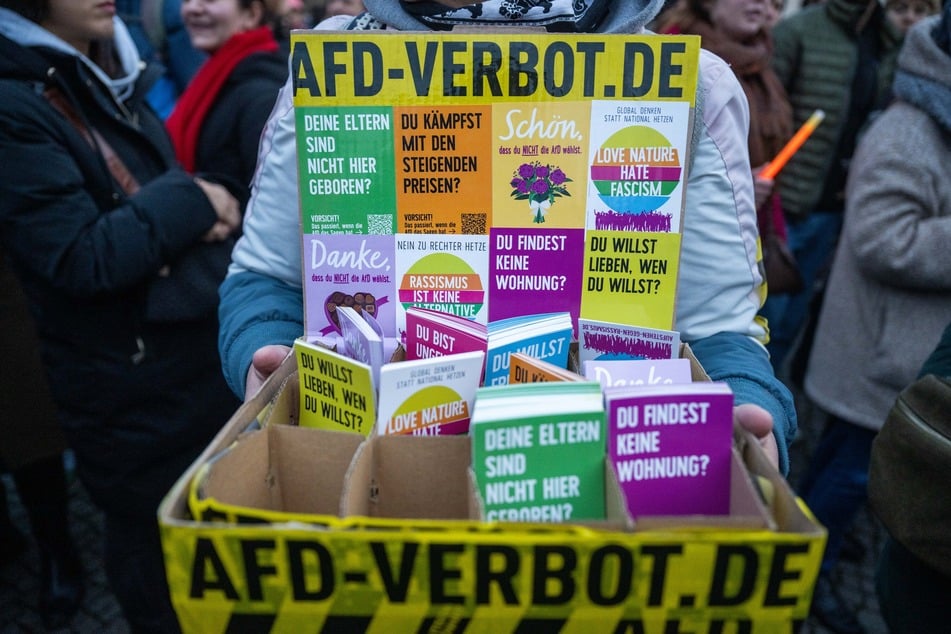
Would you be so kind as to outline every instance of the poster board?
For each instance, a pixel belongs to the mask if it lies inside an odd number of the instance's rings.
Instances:
[[[513,315],[563,311],[600,320],[670,330],[673,324],[693,112],[696,102],[699,38],[694,36],[602,35],[493,32],[400,32],[295,32],[291,60],[297,133],[306,339],[333,336],[336,305],[370,305],[385,334],[398,339],[405,327],[405,309],[412,305],[434,308],[486,323]]]

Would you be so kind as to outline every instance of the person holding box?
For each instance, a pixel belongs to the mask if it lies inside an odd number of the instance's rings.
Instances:
[[[736,418],[759,437],[782,470],[788,469],[788,445],[796,434],[796,417],[790,392],[774,376],[764,347],[765,329],[755,318],[765,292],[756,254],[757,229],[752,177],[747,148],[749,113],[744,93],[729,67],[716,56],[702,50],[698,91],[703,104],[688,182],[675,325],[712,378],[729,382],[737,400]],[[291,83],[282,90],[265,131],[243,235],[236,246],[228,278],[221,288],[219,348],[226,378],[234,393],[249,398],[284,359],[294,339],[303,334],[303,316],[295,126]],[[516,4],[500,0],[427,2],[366,0],[367,12],[355,18],[339,16],[321,23],[317,29],[348,29],[445,30],[455,27],[543,27],[552,32],[639,33],[662,7],[662,0],[525,1]],[[717,261],[717,275],[710,276],[710,261]]]

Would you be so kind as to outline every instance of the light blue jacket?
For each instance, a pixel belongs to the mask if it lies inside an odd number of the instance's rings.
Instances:
[[[688,179],[675,325],[712,379],[726,381],[733,389],[736,403],[755,403],[772,414],[783,473],[788,469],[788,446],[796,435],[797,423],[791,394],[774,375],[763,343],[767,332],[756,316],[766,291],[758,259],[758,238],[751,172],[746,140],[749,123],[748,107],[743,91],[729,67],[715,55],[701,51],[699,103],[703,106]],[[282,89],[263,135],[242,237],[236,246],[228,277],[221,288],[219,347],[226,377],[233,390],[242,397],[253,352],[266,344],[290,344],[303,333],[300,219],[298,201],[295,126],[290,84]],[[376,4],[386,5],[386,12],[398,11],[395,4],[371,0],[365,4],[372,13]],[[327,21],[317,28],[343,29],[344,21]],[[633,7],[639,3],[618,2],[619,7]],[[637,14],[638,21],[651,11]]]

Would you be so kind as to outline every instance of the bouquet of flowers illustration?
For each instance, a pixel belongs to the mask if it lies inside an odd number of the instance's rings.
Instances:
[[[511,182],[512,189],[511,196],[516,200],[528,200],[535,224],[545,222],[545,217],[556,198],[563,196],[571,196],[564,184],[572,182],[561,169],[547,164],[544,165],[537,161],[532,163],[524,163],[519,166]]]

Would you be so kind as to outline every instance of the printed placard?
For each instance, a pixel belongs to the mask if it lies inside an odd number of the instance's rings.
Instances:
[[[488,321],[488,295],[485,283],[488,278],[488,235],[463,235],[445,236],[421,234],[407,235],[400,234],[396,239],[396,276],[399,301],[396,314],[397,328],[400,332],[405,331],[406,321],[405,312],[411,305],[440,311],[484,323]]]
[[[664,244],[635,264],[647,268],[625,276],[585,265],[622,257],[623,246],[611,247],[612,253],[594,253],[588,231],[679,232],[693,108],[696,95],[699,37],[681,36],[571,34],[569,45],[564,34],[493,33],[490,39],[471,33],[388,34],[370,31],[294,33],[291,57],[297,135],[305,288],[309,337],[333,335],[336,326],[327,306],[362,292],[388,299],[392,313],[377,316],[388,338],[400,337],[406,305],[431,306],[483,322],[539,312],[560,311],[643,326],[669,329],[673,321],[679,242]],[[314,237],[352,233],[389,239],[358,244],[397,259],[399,271],[363,270],[370,264],[362,251],[340,252],[327,271],[317,271]],[[483,238],[433,247],[416,244],[454,236]],[[439,285],[460,275],[469,276],[466,288]],[[653,215],[663,216],[665,224],[637,222]],[[625,316],[614,319],[613,304]],[[323,240],[327,253],[338,248]]]
[[[585,140],[590,126],[590,109],[587,103],[544,102],[525,104],[500,104],[493,111],[493,130],[495,145],[495,169],[497,182],[493,182],[494,200],[493,227],[583,228],[585,220],[585,185],[587,178],[588,158]]]
[[[632,517],[666,515],[728,515],[730,502],[730,470],[733,418],[733,394],[725,383],[699,382],[679,385],[615,387],[604,389],[608,423],[608,453]]]
[[[681,232],[684,201],[687,148],[690,114],[689,106],[683,102],[641,102],[620,104],[613,102],[599,101],[592,104],[592,121],[590,141],[591,164],[588,185],[587,228],[602,230],[657,232]]]
[[[337,306],[350,306],[361,309],[374,317],[381,328],[385,337],[397,337],[395,289],[396,274],[393,236],[339,234],[335,235],[315,234],[304,234],[302,238],[305,327],[305,338],[310,341],[332,338],[340,332],[339,318],[336,314]]]
[[[586,234],[584,256],[581,316],[590,319],[671,331],[673,325],[681,240],[681,235],[676,233],[661,233],[598,231],[588,230]]]
[[[489,106],[444,106],[439,108],[427,107],[400,107],[393,109],[396,128],[396,183],[399,233],[436,234],[486,234],[492,221],[492,188],[484,186],[492,176],[491,137],[487,132],[492,120]]]
[[[395,192],[393,114],[389,107],[358,107],[338,108],[324,107],[320,108],[298,108],[295,113],[298,133],[298,164],[301,195],[302,233],[327,234],[351,233],[362,234],[393,234],[395,230]]]
[[[489,321],[495,321],[511,317],[549,312],[565,311],[571,313],[573,325],[577,323],[580,311],[584,234],[583,229],[538,229],[493,228],[490,237],[490,282],[489,291],[492,298],[489,308]]]

